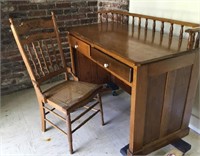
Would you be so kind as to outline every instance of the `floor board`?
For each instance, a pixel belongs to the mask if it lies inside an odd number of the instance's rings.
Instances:
[[[0,156],[7,156],[14,155],[23,156],[27,155],[32,156],[63,156],[70,155],[68,151],[68,144],[66,136],[65,136],[55,129],[48,125],[48,131],[44,133],[41,132],[39,110],[35,94],[33,89],[27,89],[12,94],[1,97],[0,127]],[[120,149],[128,143],[129,125],[129,119],[130,97],[128,94],[122,91],[118,96],[112,96],[112,94],[107,94],[103,95],[103,100],[104,114],[106,125],[101,127],[101,122],[100,115],[97,115],[84,126],[73,134],[74,146],[75,153],[72,156],[120,156]],[[183,139],[189,142],[188,143],[192,144],[192,148],[186,155],[197,156],[195,155],[200,155],[200,135],[192,131],[191,131],[189,135]],[[148,155],[166,155],[168,152],[176,150],[173,146],[169,145]],[[65,123],[59,121],[53,117],[52,117],[55,123],[59,124],[60,127],[65,128]]]

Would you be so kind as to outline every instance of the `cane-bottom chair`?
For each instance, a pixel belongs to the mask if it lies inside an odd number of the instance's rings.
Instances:
[[[33,19],[29,19],[18,22],[14,21],[10,18],[11,29],[20,52],[31,79],[33,85],[36,93],[40,108],[42,127],[42,131],[46,132],[46,123],[48,123],[62,132],[68,136],[69,150],[72,155],[73,151],[72,134],[98,113],[102,114],[101,115],[102,125],[104,125],[104,122],[102,104],[100,94],[101,88],[102,90],[102,85],[100,85],[83,82],[78,81],[78,78],[73,74],[71,70],[66,64],[66,57],[67,57],[63,51],[64,48],[62,47],[61,40],[55,18],[55,16],[52,12],[52,16],[48,18]],[[44,91],[41,86],[42,83],[62,73],[64,73],[66,80]],[[60,128],[47,116],[50,114],[52,114],[59,118],[67,123],[67,132]],[[75,127],[71,125],[79,119],[87,114],[86,119]],[[78,109],[79,114],[72,118],[72,113]],[[84,108],[84,111],[80,112],[80,108]],[[92,110],[95,113],[91,113]],[[90,112],[91,116],[88,112]]]

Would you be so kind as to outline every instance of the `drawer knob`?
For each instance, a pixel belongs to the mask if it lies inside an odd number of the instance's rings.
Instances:
[[[107,68],[108,68],[109,65],[106,63],[104,63],[104,67]]]
[[[78,47],[77,43],[74,47],[75,47],[76,50]]]

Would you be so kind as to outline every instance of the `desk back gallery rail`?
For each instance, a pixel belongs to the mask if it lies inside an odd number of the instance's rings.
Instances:
[[[134,30],[136,25],[137,25],[138,32],[138,36],[140,35],[141,27],[143,26],[145,30],[145,40],[147,36],[147,30],[151,29],[152,31],[152,42],[154,42],[155,36],[155,32],[158,31],[160,32],[160,42],[159,44],[161,45],[163,41],[163,35],[165,32],[169,34],[168,37],[168,48],[172,47],[171,46],[173,36],[175,35],[174,30],[178,31],[179,29],[179,33],[175,33],[178,35],[179,39],[178,46],[178,50],[180,50],[182,43],[183,38],[184,36],[188,38],[188,49],[197,48],[199,47],[200,29],[200,24],[171,19],[152,16],[134,13],[124,12],[116,10],[107,10],[103,11],[99,11],[99,16],[100,22],[110,22],[108,21],[116,22],[122,24],[127,24],[129,20],[132,20],[132,34],[134,34]]]

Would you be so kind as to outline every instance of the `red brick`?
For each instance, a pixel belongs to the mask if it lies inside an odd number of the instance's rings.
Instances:
[[[70,15],[61,15],[57,16],[57,18],[58,22],[60,20],[69,20],[73,17]]]
[[[78,12],[78,8],[68,8],[70,9],[65,9],[64,11],[64,15],[65,14],[77,13]]]
[[[51,13],[52,11],[56,14],[54,15],[59,15],[63,14],[63,10],[61,9],[52,9],[52,10],[48,10],[47,13],[47,15],[51,15]]]
[[[7,57],[11,56],[9,57],[13,56],[18,55],[21,53],[16,49],[9,51],[2,51],[2,56],[7,58]]]
[[[27,4],[31,2],[28,0],[9,0],[8,3],[17,5],[22,4]]]
[[[90,18],[98,17],[98,14],[96,13],[89,13],[88,12],[87,17]]]
[[[71,3],[56,3],[56,7],[59,8],[66,8],[71,7]]]
[[[59,27],[60,27],[64,25],[64,21],[57,21],[58,28]]]
[[[72,17],[72,19],[81,19],[86,17],[86,14],[73,14]]]
[[[6,26],[10,26],[10,23],[8,19],[3,19],[1,20],[2,26],[2,27]]]
[[[88,7],[83,7],[85,8],[79,8],[78,12],[85,13],[93,11],[92,10],[92,9]]]
[[[36,10],[37,9],[37,5],[33,4],[28,4],[30,5],[22,5],[18,6],[18,8],[20,11],[29,10]]]
[[[15,55],[17,56],[8,57],[8,59],[11,59],[13,61],[23,61],[22,58],[22,56],[20,55]]]
[[[71,6],[76,7],[86,7],[87,5],[86,1],[84,2],[73,2],[72,1]]]
[[[46,11],[44,10],[38,10],[40,11],[36,10],[38,11],[35,10],[34,11],[30,11],[28,14],[28,16],[32,17],[32,16],[36,17],[34,16],[46,16]]]
[[[88,4],[88,6],[97,6],[97,1],[89,1]]]
[[[11,12],[13,13],[9,13],[9,17],[14,18],[22,18],[27,17],[27,13],[25,12]]]
[[[50,4],[46,3],[44,4],[38,4],[38,9],[54,9],[55,8],[55,4]]]

